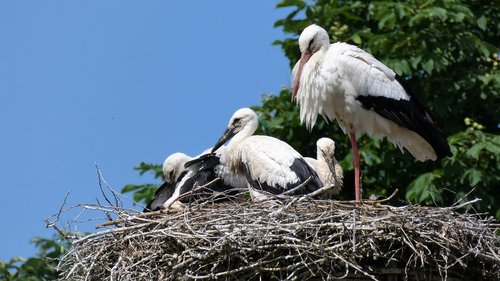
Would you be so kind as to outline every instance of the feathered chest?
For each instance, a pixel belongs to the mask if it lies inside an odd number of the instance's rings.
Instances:
[[[346,88],[350,87],[346,82],[346,74],[340,66],[321,59],[321,57],[312,57],[310,61],[305,65],[300,80],[300,86],[297,95],[297,102],[300,106],[300,114],[301,122],[306,124],[308,128],[312,128],[317,120],[317,116],[321,115],[329,120],[337,119],[337,114],[341,113],[346,107],[346,103],[349,102],[349,98],[346,94]]]

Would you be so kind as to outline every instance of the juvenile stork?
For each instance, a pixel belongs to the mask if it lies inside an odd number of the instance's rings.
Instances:
[[[163,208],[163,204],[174,194],[176,183],[186,175],[188,170],[184,167],[185,163],[192,159],[191,157],[183,153],[178,152],[171,155],[166,158],[163,164],[162,168],[164,183],[156,190],[155,195],[152,201],[145,207],[144,212],[153,211]]]
[[[207,154],[210,150],[206,150],[200,155],[193,158],[181,153],[177,153],[169,157],[164,163],[163,168],[164,175],[166,182],[156,191],[154,200],[146,207],[145,211],[173,208],[182,208],[182,203],[187,203],[192,199],[200,200],[211,198],[214,202],[218,202],[236,198],[240,190],[248,188],[246,178],[234,174],[228,171],[224,161],[225,157],[225,147],[222,147],[214,153]],[[209,187],[198,190],[194,190],[199,187],[207,185],[212,182]],[[191,196],[179,198],[191,190]],[[217,182],[213,182],[217,178],[221,179]]]
[[[344,43],[338,43],[330,44],[327,32],[322,28],[316,25],[311,25],[304,29],[298,40],[301,56],[300,60],[293,69],[293,93],[292,97],[300,106],[300,119],[310,130],[314,125],[319,114],[328,120],[336,119],[343,131],[349,133],[353,154],[353,163],[355,174],[355,186],[356,202],[360,202],[359,185],[359,154],[355,136],[365,133],[371,136],[383,136],[400,148],[406,148],[418,161],[435,160],[452,155],[445,136],[437,125],[431,112],[420,103],[404,84],[404,82],[396,73],[369,54],[358,47]]]
[[[254,199],[259,200],[265,198],[264,192],[275,194],[279,194],[289,191],[293,194],[302,194],[309,193],[323,186],[322,185],[317,173],[308,165],[303,157],[288,144],[278,139],[268,136],[253,135],[258,126],[258,119],[256,113],[252,110],[248,108],[243,108],[236,111],[231,118],[225,131],[213,147],[213,152],[226,143],[227,140],[231,139],[225,149],[225,158],[228,171],[237,175],[244,175],[248,182],[248,186]],[[292,192],[291,190],[297,187],[309,179],[309,181],[303,186]]]
[[[338,194],[343,186],[343,172],[342,168],[337,161],[334,155],[335,151],[335,143],[332,139],[324,137],[319,139],[316,143],[317,147],[317,154],[316,159],[308,157],[304,157],[307,162],[317,173],[324,186],[330,186],[331,190],[325,193],[322,197],[330,199],[333,194]]]

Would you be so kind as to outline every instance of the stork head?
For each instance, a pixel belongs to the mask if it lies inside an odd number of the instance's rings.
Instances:
[[[300,79],[302,72],[304,66],[311,57],[313,55],[322,48],[329,46],[329,38],[328,34],[325,29],[317,25],[313,24],[304,29],[300,36],[298,41],[299,45],[299,48],[301,52],[301,56],[297,73],[294,86],[292,100],[294,99],[299,89],[300,85]]]
[[[299,38],[299,48],[302,53],[309,53],[313,54],[319,50],[323,47],[329,45],[329,37],[325,29],[317,25],[313,24],[304,29]]]
[[[258,126],[258,120],[257,115],[252,109],[248,108],[243,108],[236,111],[231,118],[228,125],[226,129],[222,135],[211,150],[214,152],[224,144],[228,140],[237,134],[241,132],[241,137],[248,137],[254,133]]]
[[[316,144],[317,146],[317,158],[323,157],[325,159],[330,159],[334,156],[335,150],[335,143],[332,139],[324,137],[318,140]]]
[[[184,174],[186,170],[184,167],[185,163],[192,159],[190,157],[183,153],[178,152],[171,155],[167,157],[163,164],[162,171],[163,169],[163,174],[165,182],[172,185],[176,183],[179,179]]]

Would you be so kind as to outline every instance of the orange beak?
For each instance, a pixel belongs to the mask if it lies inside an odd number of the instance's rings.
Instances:
[[[295,80],[292,97],[292,101],[294,101],[296,99],[296,95],[299,89],[300,85],[300,81],[302,73],[303,68],[304,66],[311,57],[313,53],[306,51],[301,54],[301,55],[299,67]]]

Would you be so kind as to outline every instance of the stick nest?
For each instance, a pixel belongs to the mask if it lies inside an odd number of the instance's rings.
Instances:
[[[445,208],[413,206],[394,207],[380,204],[367,204],[357,207],[352,203],[326,200],[298,200],[294,198],[276,200],[260,202],[193,203],[178,213],[164,212],[142,213],[110,206],[93,205],[91,209],[98,210],[110,218],[109,222],[98,225],[99,231],[73,240],[71,250],[61,261],[59,266],[64,280],[201,280],[215,279],[236,280],[330,280],[334,279],[371,280],[466,280],[471,277],[475,280],[500,280],[500,240],[494,233],[499,229],[492,218],[484,218],[477,214],[460,213],[455,210],[469,204]],[[115,214],[119,218],[110,220]],[[398,279],[388,279],[394,275]]]

